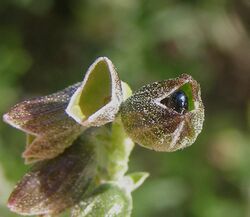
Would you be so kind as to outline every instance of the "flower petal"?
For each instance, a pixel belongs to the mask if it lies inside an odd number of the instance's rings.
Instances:
[[[19,129],[27,133],[34,135],[38,135],[45,134],[49,132],[56,132],[64,130],[70,128],[76,124],[74,120],[68,116],[65,110],[68,104],[71,97],[76,90],[80,86],[80,82],[76,84],[56,93],[46,96],[24,101],[16,105],[7,113],[3,116],[3,120],[14,127]]]
[[[65,150],[65,148],[69,147],[78,136],[83,132],[84,128],[72,119],[65,111],[65,110],[72,95],[80,85],[80,83],[76,84],[56,93],[46,96],[24,101],[14,106],[9,112],[4,115],[4,121],[13,126],[27,133],[27,143],[25,152],[23,154],[26,163],[32,163],[41,160],[54,158]]]
[[[118,111],[123,98],[122,95],[122,91],[121,82],[116,71],[114,66],[110,60],[106,57],[100,57],[90,66],[80,87],[76,91],[72,97],[66,111],[70,116],[83,126],[87,127],[92,126],[100,126],[113,121]]]
[[[55,133],[54,132],[39,136],[35,137],[31,137],[31,139],[33,138],[32,142],[28,145],[26,146],[26,150],[24,151],[22,156],[24,157],[26,161],[25,162],[29,164],[29,163],[33,163],[42,160],[47,159],[51,159],[62,153],[66,148],[72,145],[72,144],[83,131],[82,127],[80,125],[76,124],[75,126],[67,130],[61,132]]]

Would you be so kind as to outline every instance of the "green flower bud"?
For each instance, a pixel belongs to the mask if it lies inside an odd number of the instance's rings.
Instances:
[[[131,213],[132,207],[132,198],[130,194],[124,191],[124,190],[114,183],[106,183],[99,186],[89,197],[78,204],[72,211],[71,217],[108,217],[106,216],[113,217],[129,217]]]
[[[148,176],[148,174],[143,172],[138,172],[136,173],[130,174],[122,178],[117,182],[109,182],[102,184],[95,189],[90,195],[84,198],[72,209],[72,213],[71,217],[130,217],[132,209],[132,201],[131,192],[138,188],[145,180]]]
[[[204,106],[203,106],[200,94],[200,85],[189,75],[183,73],[180,77],[150,84],[144,86],[133,94],[132,96],[122,103],[120,111],[121,113],[122,122],[127,133],[132,139],[135,142],[143,146],[156,151],[165,151],[169,152],[184,148],[191,145],[196,139],[199,133],[201,132],[204,119]]]

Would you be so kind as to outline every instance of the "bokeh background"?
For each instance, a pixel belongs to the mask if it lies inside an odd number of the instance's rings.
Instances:
[[[148,171],[151,175],[142,187],[133,194],[134,200],[133,217],[250,217],[250,39],[250,0],[89,0],[0,0],[0,116],[13,105],[26,98],[48,94],[81,80],[88,66],[99,56],[108,56],[116,66],[121,78],[135,89],[149,82],[175,77],[184,72],[189,73],[201,83],[202,95],[206,109],[206,118],[203,131],[193,146],[187,149],[173,153],[158,153],[136,146],[130,160],[130,171]],[[15,183],[29,168],[23,164],[21,153],[24,149],[25,139],[22,133],[1,122],[0,127],[0,217],[18,217],[7,210],[6,201]]]

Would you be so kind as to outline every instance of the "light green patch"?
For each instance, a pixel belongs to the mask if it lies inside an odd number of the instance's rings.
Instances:
[[[184,92],[186,95],[188,99],[188,111],[191,111],[195,108],[194,103],[193,95],[192,90],[191,84],[187,83],[183,85],[180,89],[180,90],[184,91]]]
[[[120,105],[123,99],[122,96],[122,91],[121,82],[115,69],[113,64],[108,58],[104,57],[100,57],[90,66],[88,70],[82,83],[81,87],[79,87],[71,98],[66,111],[72,118],[80,124],[85,127],[96,126],[100,126],[113,121],[118,113]]]
[[[100,61],[94,66],[93,70],[89,76],[85,86],[84,87],[80,96],[79,97],[79,104],[77,103],[81,110],[81,112],[84,118],[86,118],[97,111],[101,108],[111,100],[111,80],[108,66],[106,62],[102,61]]]
[[[36,136],[30,134],[26,134],[26,148],[28,148],[31,143],[35,140]]]
[[[136,172],[134,173],[128,174],[128,175],[124,177],[127,178],[130,182],[131,184],[130,191],[133,191],[140,187],[148,177],[149,175],[149,173],[143,172]]]
[[[124,101],[132,95],[132,91],[129,85],[125,82],[121,81],[122,89],[123,97],[123,101]]]

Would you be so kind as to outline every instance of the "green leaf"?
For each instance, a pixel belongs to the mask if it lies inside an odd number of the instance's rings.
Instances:
[[[123,186],[131,192],[135,190],[141,186],[148,177],[149,175],[149,173],[145,172],[137,172],[129,174],[124,177],[124,180],[126,184]]]

